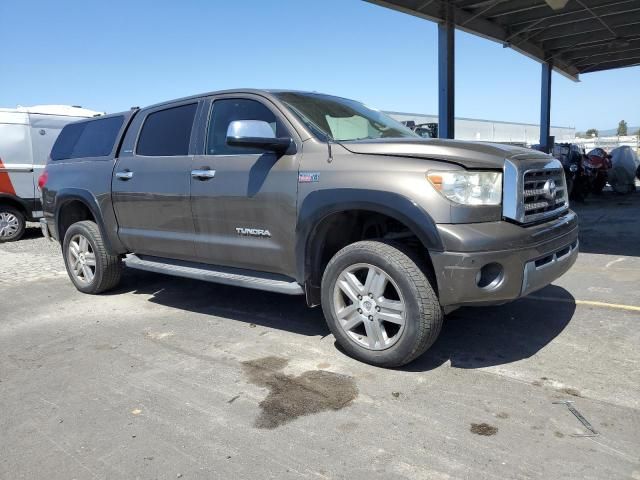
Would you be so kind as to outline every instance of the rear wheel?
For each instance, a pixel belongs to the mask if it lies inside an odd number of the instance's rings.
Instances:
[[[91,221],[82,221],[71,225],[65,234],[63,245],[63,253],[66,268],[70,278],[78,290],[84,293],[97,294],[115,287],[120,281],[122,270],[122,265],[120,257],[108,253],[97,225]]]
[[[433,344],[441,329],[443,318],[443,313],[434,290],[429,281],[410,251],[401,246],[377,241],[361,241],[345,247],[332,258],[325,271],[322,283],[322,306],[328,325],[341,347],[351,356],[367,363],[385,367],[395,367],[407,364],[422,354]]]
[[[26,225],[26,220],[24,214],[14,207],[1,205],[0,208],[0,243],[5,242],[17,241],[23,236]]]

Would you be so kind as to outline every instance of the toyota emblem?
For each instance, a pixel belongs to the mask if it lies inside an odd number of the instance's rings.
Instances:
[[[552,179],[550,179],[545,182],[543,189],[543,194],[546,199],[551,202],[551,201],[555,201],[557,192],[557,187],[555,181]]]

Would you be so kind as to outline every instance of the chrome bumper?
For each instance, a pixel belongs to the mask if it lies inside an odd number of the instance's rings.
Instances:
[[[546,286],[554,280],[564,274],[575,262],[578,255],[579,242],[576,238],[574,242],[556,251],[538,259],[530,261],[525,264],[523,280],[521,292],[521,296],[525,296]]]

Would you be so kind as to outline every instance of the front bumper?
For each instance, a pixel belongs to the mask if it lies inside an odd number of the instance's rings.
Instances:
[[[464,305],[497,305],[519,298],[544,287],[565,273],[574,263],[578,254],[578,227],[575,212],[569,211],[561,217],[537,226],[524,227],[507,222],[493,222],[477,224],[445,225],[438,226],[445,248],[445,252],[430,252],[437,279],[440,301],[447,312]],[[482,268],[493,264],[492,272],[497,272],[495,280],[484,285],[481,279]]]

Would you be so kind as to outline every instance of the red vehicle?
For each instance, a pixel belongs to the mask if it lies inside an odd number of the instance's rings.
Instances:
[[[612,166],[611,157],[603,148],[595,148],[586,155],[583,162],[584,174],[588,180],[589,190],[595,194],[600,194],[607,183],[608,173]]]

